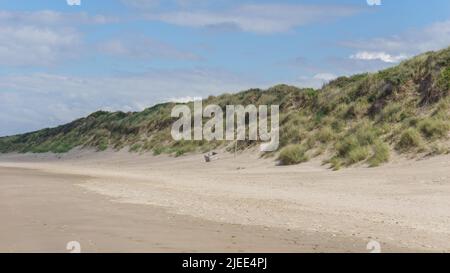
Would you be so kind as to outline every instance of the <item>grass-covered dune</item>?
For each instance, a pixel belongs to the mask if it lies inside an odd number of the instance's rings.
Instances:
[[[280,104],[280,150],[272,155],[277,156],[282,164],[299,164],[322,154],[334,169],[364,162],[371,166],[377,166],[388,161],[393,152],[408,154],[437,154],[449,152],[448,138],[450,127],[450,102],[449,98],[450,84],[450,48],[437,52],[429,52],[403,62],[399,65],[376,73],[369,73],[339,78],[319,89],[300,89],[292,86],[280,85],[266,90],[254,89],[234,94],[226,94],[205,99],[204,104],[217,104],[223,107],[227,105],[268,104]],[[113,113],[100,111],[57,128],[47,129],[25,134],[0,138],[0,152],[64,153],[76,147],[93,147],[100,151],[110,148],[118,150],[126,147],[132,152],[170,153],[179,156],[189,152],[205,152],[218,147],[226,147],[232,143],[224,142],[190,141],[174,142],[169,134],[174,119],[169,116],[174,103],[166,103],[149,108],[141,112],[128,113],[118,112]],[[238,144],[240,149],[246,149],[258,143],[247,141]]]

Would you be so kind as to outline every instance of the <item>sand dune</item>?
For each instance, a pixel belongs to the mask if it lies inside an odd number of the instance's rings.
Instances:
[[[358,167],[335,172],[329,170],[316,161],[298,166],[277,167],[271,159],[260,159],[257,153],[245,153],[235,157],[231,154],[223,154],[220,160],[204,164],[201,155],[191,155],[174,159],[166,156],[137,155],[124,152],[105,152],[75,151],[65,155],[4,155],[0,157],[0,172],[1,202],[11,207],[23,208],[22,203],[12,202],[9,196],[12,185],[18,183],[28,190],[41,187],[55,188],[54,192],[42,192],[46,197],[35,196],[34,201],[51,196],[63,203],[72,195],[80,195],[95,206],[127,209],[121,216],[97,211],[84,211],[75,204],[71,215],[51,220],[61,225],[85,213],[102,215],[97,222],[83,224],[86,229],[93,229],[98,231],[88,236],[95,246],[89,251],[205,251],[209,252],[226,251],[284,251],[367,252],[366,245],[371,239],[380,242],[383,251],[420,251],[445,252],[450,250],[450,156],[441,156],[419,161],[399,159],[385,166],[373,168]],[[173,234],[184,235],[188,229],[195,241],[166,236],[156,239],[143,233],[138,233],[143,243],[138,247],[125,240],[115,244],[105,244],[105,234],[111,234],[103,223],[111,221],[110,217],[116,217],[118,222],[133,218],[137,224],[118,228],[113,234],[133,234],[140,228],[157,233],[171,225]],[[2,236],[13,233],[20,220],[10,221],[11,212],[0,209],[0,217],[12,223],[1,229]],[[25,244],[16,249],[11,239],[7,246],[0,239],[0,251],[28,250]],[[146,213],[141,220],[136,212],[141,210],[157,211],[151,223]],[[23,192],[22,202],[33,202]],[[36,211],[26,210],[22,213],[34,215]],[[67,183],[57,181],[67,178],[73,182]],[[221,236],[214,235],[213,230],[220,230]],[[26,168],[26,172],[11,168]],[[167,248],[155,246],[156,241],[159,246],[172,246]],[[41,173],[51,178],[43,179]],[[74,234],[86,234],[78,230]],[[176,222],[165,222],[169,218]],[[48,205],[47,209],[55,209]]]

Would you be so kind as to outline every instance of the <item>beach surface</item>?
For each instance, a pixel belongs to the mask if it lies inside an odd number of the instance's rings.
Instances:
[[[257,153],[232,154],[220,153],[220,159],[206,164],[202,155],[189,155],[181,157],[142,155],[110,151],[98,153],[84,150],[77,150],[64,155],[46,154],[9,154],[0,156],[0,252],[70,252],[65,248],[68,242],[75,241],[80,243],[82,252],[367,252],[367,243],[378,242],[382,252],[450,252],[450,155],[420,160],[395,159],[393,163],[377,168],[356,167],[334,172],[314,161],[299,166],[281,167],[276,165],[273,159],[261,159]]]

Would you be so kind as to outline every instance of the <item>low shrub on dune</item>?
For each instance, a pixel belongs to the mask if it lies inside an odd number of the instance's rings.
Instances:
[[[419,122],[418,126],[420,130],[425,137],[429,139],[433,139],[442,138],[447,136],[450,129],[450,123],[447,121],[435,119],[426,119],[420,122]]]
[[[293,165],[305,162],[309,160],[308,156],[306,154],[306,148],[301,145],[289,145],[281,150],[278,159],[281,165]]]
[[[406,130],[401,134],[400,139],[397,145],[397,149],[403,152],[412,150],[412,149],[421,147],[423,142],[423,140],[420,134],[416,129],[412,128]]]
[[[374,145],[373,146],[373,154],[371,158],[369,160],[369,166],[371,167],[375,167],[379,166],[384,163],[388,162],[390,158],[390,150],[389,146],[385,143],[381,141],[376,141]]]

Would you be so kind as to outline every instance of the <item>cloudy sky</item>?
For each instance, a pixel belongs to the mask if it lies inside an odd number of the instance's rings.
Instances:
[[[280,83],[316,87],[337,76],[376,70],[394,65],[404,59],[422,52],[450,46],[450,1],[442,0],[284,0],[35,0],[0,0],[0,135],[9,135],[62,124],[100,109],[107,110],[138,111],[162,101],[180,100],[242,90],[251,87],[263,88]]]

